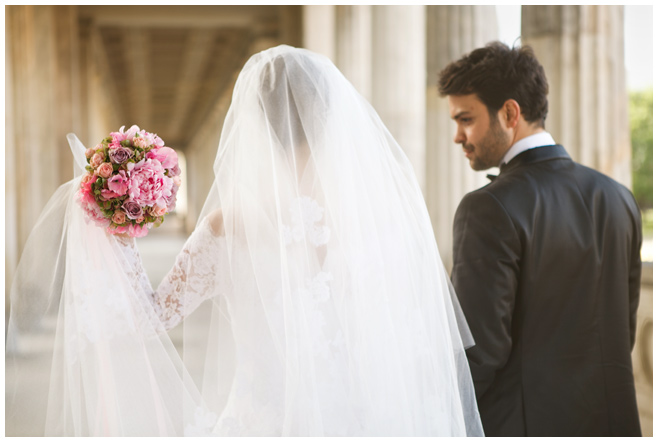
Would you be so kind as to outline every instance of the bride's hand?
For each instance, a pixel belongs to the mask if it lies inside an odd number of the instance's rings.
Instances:
[[[120,234],[116,234],[112,235],[115,236],[120,244],[126,245],[130,243],[132,237],[130,236],[126,233],[122,233]]]
[[[221,209],[216,209],[208,215],[208,219],[210,226],[211,231],[214,236],[220,236],[224,234],[223,216]]]

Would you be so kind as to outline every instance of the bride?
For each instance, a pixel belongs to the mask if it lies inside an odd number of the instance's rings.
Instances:
[[[214,165],[215,179],[196,227],[166,278],[155,291],[150,288],[133,239],[110,237],[92,225],[85,225],[73,206],[67,210],[64,226],[66,247],[35,237],[60,254],[54,269],[35,286],[26,282],[37,268],[22,269],[12,290],[12,329],[18,343],[36,317],[43,319],[56,303],[56,332],[45,412],[45,432],[64,434],[202,434],[260,436],[325,436],[483,435],[464,348],[473,343],[437,251],[428,213],[408,159],[370,106],[327,58],[305,50],[281,46],[253,55],[239,74]],[[164,332],[184,320],[183,328],[196,330],[185,334],[183,357],[194,378],[189,375]],[[36,308],[21,304],[36,289],[48,294]]]

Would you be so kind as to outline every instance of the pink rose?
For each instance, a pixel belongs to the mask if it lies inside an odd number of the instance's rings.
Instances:
[[[171,169],[178,164],[178,159],[176,151],[169,147],[164,147],[150,150],[147,154],[147,158],[154,159],[158,160],[162,165],[166,169]]]
[[[133,146],[139,147],[141,148],[145,148],[151,145],[153,143],[149,143],[146,138],[140,136],[132,138],[132,142]]]
[[[158,205],[162,206],[166,205],[166,198],[171,196],[173,184],[173,180],[165,175],[165,171],[160,162],[151,159],[147,159],[136,163],[128,163],[127,166],[129,170],[128,194],[130,198],[142,206],[149,206]]]
[[[87,159],[91,158],[94,154],[97,151],[93,148],[89,148],[85,150],[85,155]]]
[[[92,185],[96,182],[97,178],[97,174],[90,174],[88,173],[82,176],[80,188],[80,194],[85,198],[87,202],[95,203],[92,187]]]
[[[104,159],[104,157],[102,154],[97,152],[91,158],[89,164],[95,169],[101,165]]]
[[[103,163],[98,167],[97,172],[100,177],[108,179],[111,176],[113,172],[113,168],[111,163]]]
[[[156,143],[158,139],[161,141],[163,141],[156,135],[148,132],[144,130],[143,130],[139,132],[139,137],[143,138],[146,145],[147,146],[155,145],[158,146]]]
[[[116,210],[113,215],[112,220],[115,224],[122,224],[125,222],[126,218],[125,213],[120,210]]]
[[[156,217],[165,215],[167,212],[167,208],[164,206],[156,206],[158,205],[151,207],[150,213],[151,215]]]
[[[108,188],[119,196],[125,195],[128,189],[128,178],[124,170],[119,170],[116,174],[109,179],[107,183]]]
[[[136,223],[141,224],[145,220],[144,216],[141,216],[135,220]]]
[[[81,183],[81,185],[92,184],[96,181],[97,177],[97,175],[95,174],[91,174],[88,172],[82,176]]]

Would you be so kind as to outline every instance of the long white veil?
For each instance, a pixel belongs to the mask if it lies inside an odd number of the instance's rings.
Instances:
[[[186,425],[194,425],[201,403],[199,394],[184,368],[180,358],[149,301],[151,293],[132,239],[124,240],[107,234],[103,228],[86,222],[76,198],[85,164],[84,147],[73,133],[68,138],[76,163],[76,178],[62,185],[50,199],[27,240],[10,292],[10,314],[6,344],[6,402],[5,427],[7,435],[60,436],[183,436]]]
[[[239,75],[222,133],[214,168],[215,178],[200,218],[199,231],[220,212],[225,243],[211,259],[222,264],[216,296],[186,319],[185,359],[191,366],[203,360],[196,377],[206,403],[221,417],[215,430],[220,434],[339,435],[483,435],[464,348],[473,342],[440,259],[424,199],[407,158],[373,109],[327,58],[302,49],[279,46],[252,56]],[[205,330],[199,316],[209,318]]]

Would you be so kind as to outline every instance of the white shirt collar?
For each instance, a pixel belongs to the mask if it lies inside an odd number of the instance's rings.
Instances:
[[[531,135],[520,140],[513,144],[504,156],[499,166],[499,167],[503,164],[508,163],[517,155],[527,150],[542,146],[555,145],[555,141],[549,133],[544,131],[536,134]]]

